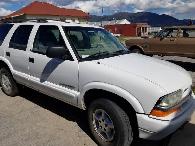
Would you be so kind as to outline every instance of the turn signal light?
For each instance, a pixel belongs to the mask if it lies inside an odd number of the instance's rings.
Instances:
[[[179,108],[175,108],[177,109],[173,109],[165,111],[164,111],[157,109],[153,109],[151,113],[149,114],[156,117],[165,117],[171,114],[179,111]]]

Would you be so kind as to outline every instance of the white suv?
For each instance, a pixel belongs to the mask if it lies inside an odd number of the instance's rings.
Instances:
[[[102,146],[130,146],[134,137],[156,140],[162,139],[175,131],[190,119],[194,109],[193,105],[192,90],[191,91],[192,80],[190,76],[185,70],[180,67],[164,61],[137,54],[129,53],[127,49],[114,37],[102,28],[92,26],[77,24],[54,21],[34,22],[29,22],[10,24],[0,24],[0,81],[3,91],[10,96],[16,96],[19,90],[18,85],[20,84],[31,88],[84,110],[88,111],[89,126],[94,137],[97,143]]]

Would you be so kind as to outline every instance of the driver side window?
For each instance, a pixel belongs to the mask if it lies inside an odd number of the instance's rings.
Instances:
[[[50,47],[62,46],[66,48],[65,43],[58,27],[56,26],[50,26],[44,25],[46,26],[40,26],[37,32],[34,42],[32,52],[38,53],[41,54],[46,55],[47,49]]]

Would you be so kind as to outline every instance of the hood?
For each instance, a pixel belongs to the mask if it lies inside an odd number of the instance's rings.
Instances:
[[[123,55],[110,58],[103,59],[98,61],[103,65],[106,66],[119,70],[123,72],[127,72],[128,74],[132,74],[138,76],[147,80],[158,86],[159,86],[165,90],[169,93],[173,92],[179,89],[185,89],[189,87],[192,83],[192,80],[190,74],[182,68],[169,62],[150,57],[138,54],[136,54],[132,53],[132,54]]]

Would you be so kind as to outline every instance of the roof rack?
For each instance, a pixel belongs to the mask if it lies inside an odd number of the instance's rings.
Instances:
[[[40,18],[39,20],[39,18],[35,19],[17,19],[11,18],[13,19],[5,20],[1,19],[2,23],[19,23],[30,22],[41,23],[56,22],[72,23],[80,24],[80,22],[75,22],[71,20],[62,19],[56,20],[58,19],[44,19]]]
[[[45,23],[49,22],[45,19],[11,19],[7,20],[1,19],[1,21],[0,19],[1,23],[16,23],[29,22],[33,22],[41,23]]]
[[[43,23],[47,23],[49,21],[46,19],[29,19],[27,20],[22,22],[32,22]]]

